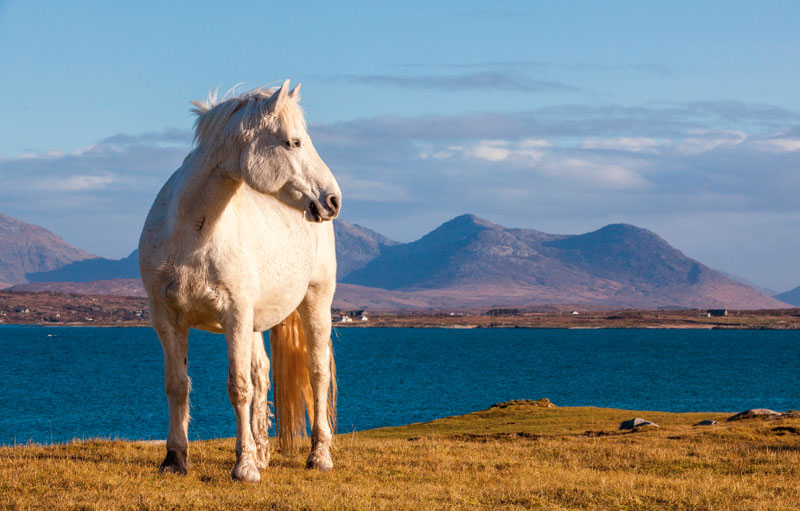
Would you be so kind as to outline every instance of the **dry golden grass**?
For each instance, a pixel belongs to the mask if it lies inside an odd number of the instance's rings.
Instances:
[[[706,418],[721,420],[729,414],[676,414],[589,408],[538,408],[527,402],[422,424],[338,435],[334,458],[336,466],[329,474],[303,470],[304,457],[274,453],[271,467],[262,473],[262,483],[252,485],[232,482],[228,477],[233,461],[233,439],[194,442],[191,446],[192,462],[188,476],[162,475],[156,469],[163,455],[163,445],[105,441],[80,442],[63,445],[0,448],[0,503],[7,509],[390,509],[548,509],[647,510],[651,509],[800,510],[800,418],[743,421],[711,427],[692,427],[693,423]],[[620,421],[641,415],[663,426],[659,429],[621,434],[616,429]]]

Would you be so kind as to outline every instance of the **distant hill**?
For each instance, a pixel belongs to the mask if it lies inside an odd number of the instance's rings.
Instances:
[[[774,298],[795,306],[800,307],[800,285],[792,290],[781,293],[774,296]]]
[[[370,261],[380,255],[386,247],[395,246],[398,242],[391,240],[380,234],[364,227],[339,219],[335,219],[334,226],[336,241],[337,267],[337,279],[341,279],[354,271],[363,267]]]
[[[549,234],[527,229],[509,229],[471,215],[463,215],[444,224],[415,242],[385,248],[380,256],[343,278],[341,282],[354,286],[342,288],[337,296],[352,305],[358,304],[358,294],[364,294],[363,307],[375,302],[385,306],[393,301],[391,291],[395,292],[397,306],[410,302],[424,302],[433,307],[486,304],[499,305],[508,304],[581,303],[644,308],[663,307],[720,307],[750,309],[787,307],[783,303],[745,285],[738,283],[686,256],[651,231],[626,224],[609,225],[591,233],[570,236]]]
[[[627,224],[612,224],[592,232],[578,235],[556,235],[529,229],[510,229],[471,215],[462,215],[451,220],[414,242],[401,244],[363,227],[340,220],[335,221],[339,281],[334,306],[346,308],[415,309],[570,304],[597,307],[657,308],[662,307],[754,309],[787,307],[788,304],[732,279],[688,257],[651,231]],[[144,296],[138,270],[137,254],[136,250],[121,261],[98,258],[63,262],[60,267],[25,272],[21,278],[32,282],[15,286],[17,290],[133,295]]]
[[[27,282],[26,273],[39,272],[53,270],[75,261],[96,257],[86,251],[73,247],[45,228],[35,225],[26,223],[4,214],[0,213],[0,282],[8,284],[14,284]]]
[[[5,291],[32,292],[48,292],[81,294],[102,295],[130,296],[143,297],[147,297],[141,278],[129,279],[118,278],[120,279],[98,280],[79,282],[70,281],[50,282],[38,282],[21,284],[15,285],[4,290]]]
[[[29,273],[25,276],[29,282],[84,282],[100,280],[123,279],[139,279],[138,250],[134,250],[128,257],[118,260],[102,258],[96,258],[73,262],[53,270],[42,272]]]

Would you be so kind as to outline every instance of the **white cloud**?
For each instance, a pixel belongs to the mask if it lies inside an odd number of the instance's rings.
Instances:
[[[766,150],[788,152],[792,152],[800,150],[800,138],[775,138],[773,139],[760,141],[761,146]]]
[[[91,144],[89,145],[75,150],[70,153],[73,156],[80,156],[91,153],[97,149],[97,145],[95,144]]]
[[[651,138],[643,137],[622,137],[603,139],[602,138],[590,137],[585,140],[580,146],[585,149],[592,149],[611,150],[633,152],[637,152],[652,151],[666,144],[662,141],[657,141]]]
[[[499,140],[482,140],[464,145],[449,145],[439,148],[431,144],[426,144],[420,151],[420,158],[425,159],[429,158],[442,160],[457,156],[496,163],[506,161],[512,161],[516,163],[529,164],[539,160],[544,154],[544,149],[551,146],[550,142],[542,139],[524,139],[519,141]]]
[[[605,188],[630,189],[643,187],[648,183],[634,167],[634,162],[630,160],[621,161],[608,157],[594,159],[588,154],[576,158],[571,151],[558,150],[551,142],[543,139],[527,138],[518,141],[502,140],[480,140],[471,145],[457,146],[449,146],[439,150],[429,143],[421,154],[423,158],[448,159],[459,155],[462,159],[486,162],[495,165],[494,169],[498,170],[508,166],[507,170],[514,174],[530,171],[564,181],[569,181],[580,186],[588,184]]]
[[[426,159],[430,158],[439,160],[453,157],[456,154],[461,153],[465,150],[465,146],[455,145],[450,145],[443,148],[437,148],[431,144],[420,144],[419,153],[419,157],[422,159]]]
[[[601,161],[592,160],[585,157],[561,157],[557,156],[548,159],[540,168],[551,175],[571,182],[593,187],[597,186],[604,189],[613,189],[620,190],[639,189],[645,187],[648,183],[634,167],[619,162]]]
[[[499,162],[508,159],[512,152],[508,147],[509,145],[508,141],[496,140],[484,140],[486,141],[481,141],[467,150],[466,153],[470,156],[492,162]]]
[[[749,137],[746,133],[740,130],[725,130],[721,131],[703,130],[695,130],[690,136],[678,141],[676,146],[679,151],[686,154],[697,154],[709,151],[723,147],[730,147],[738,145],[745,141]]]
[[[73,176],[68,176],[61,179],[55,179],[51,178],[41,182],[40,187],[47,190],[62,191],[70,192],[77,191],[84,191],[99,190],[116,181],[115,178],[109,175],[98,176],[82,175],[77,175]]]
[[[550,142],[544,139],[529,138],[521,139],[518,145],[519,147],[525,149],[540,148],[544,148],[552,146]]]
[[[540,160],[545,155],[545,149],[551,147],[552,144],[546,140],[529,138],[522,140],[517,144],[513,154],[516,159],[528,164],[532,164]]]

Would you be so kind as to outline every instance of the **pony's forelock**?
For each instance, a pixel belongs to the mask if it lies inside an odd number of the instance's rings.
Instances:
[[[237,85],[226,93],[222,98],[218,100],[218,90],[210,91],[204,101],[195,100],[190,103],[194,106],[191,111],[197,115],[194,127],[194,141],[196,145],[218,138],[222,135],[229,121],[237,111],[244,109],[240,128],[243,136],[252,136],[253,132],[257,131],[277,122],[286,132],[297,129],[306,130],[306,124],[303,111],[296,100],[286,97],[279,112],[271,111],[269,100],[279,88],[273,87],[261,87],[230,97]]]

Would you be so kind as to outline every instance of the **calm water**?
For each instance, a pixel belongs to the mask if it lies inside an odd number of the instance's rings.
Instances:
[[[548,397],[558,405],[580,405],[674,411],[738,411],[759,406],[781,410],[800,407],[800,331],[588,330],[542,330],[339,329],[333,342],[339,371],[340,409],[339,432],[402,424],[477,410],[508,399]],[[136,439],[165,439],[168,424],[161,347],[150,328],[89,328],[0,326],[0,444],[67,441],[76,438],[102,437]],[[223,336],[193,331],[190,337],[189,371],[193,381],[191,439],[234,436],[234,416],[226,394],[226,350]]]

